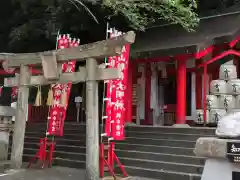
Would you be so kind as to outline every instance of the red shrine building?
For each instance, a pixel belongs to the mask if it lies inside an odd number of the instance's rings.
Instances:
[[[232,63],[236,65],[239,76],[239,56],[238,52],[240,35],[239,32],[239,13],[230,13],[219,16],[214,16],[207,18],[202,18],[196,32],[187,32],[177,25],[164,25],[150,28],[145,32],[137,34],[137,39],[131,50],[132,57],[131,61],[132,77],[132,110],[132,116],[133,122],[139,125],[151,125],[155,126],[162,125],[185,124],[193,124],[196,119],[196,113],[198,109],[204,109],[204,105],[206,101],[206,95],[209,94],[209,85],[211,81],[218,78],[220,65],[231,60]]]

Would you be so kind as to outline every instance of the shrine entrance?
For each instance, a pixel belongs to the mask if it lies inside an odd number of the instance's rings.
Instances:
[[[165,62],[154,63],[153,61],[148,63],[140,63],[136,65],[137,76],[135,78],[133,75],[133,122],[139,125],[161,126],[164,125],[172,125],[176,123],[176,115],[177,93],[177,79],[176,72],[177,70],[175,66],[176,62],[169,64]],[[192,72],[187,72],[186,75],[186,117],[187,121],[194,120],[194,113],[195,107],[194,103],[195,93],[195,74]]]

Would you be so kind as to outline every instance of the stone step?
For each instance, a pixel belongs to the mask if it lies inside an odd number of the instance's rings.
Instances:
[[[185,134],[181,133],[156,133],[152,132],[130,131],[126,131],[126,137],[134,138],[144,138],[161,139],[176,140],[180,140],[195,141],[200,137],[209,137],[209,135],[199,134],[187,134],[187,131]]]
[[[73,159],[73,160],[75,159],[85,161],[85,151],[86,153],[85,147],[81,147],[83,148],[79,148],[79,152],[78,153],[65,151],[61,151],[56,148],[54,152],[54,158],[64,158]],[[31,147],[33,148],[24,148],[24,154],[33,155],[35,155],[39,149],[39,148],[35,147],[37,148]]]
[[[181,172],[188,173],[201,174],[203,170],[203,166],[199,165],[187,164],[171,162],[158,161],[141,159],[131,158],[120,158],[121,163],[127,166],[132,166],[142,168],[152,169],[170,171]]]
[[[125,127],[126,131],[136,132],[140,132],[159,133],[176,133],[187,134],[208,135],[213,136],[215,133],[216,128],[202,127],[192,127],[186,128],[182,127],[162,126],[158,127],[150,126],[145,126],[131,125]],[[86,126],[85,124],[73,123],[68,123],[66,122],[64,126],[64,131],[71,131],[82,132],[86,132]],[[27,125],[27,130],[33,131],[34,130],[40,130],[44,132],[46,132],[47,126],[47,124],[43,123],[32,123]],[[101,130],[101,127],[99,127],[100,129],[98,130]]]
[[[194,134],[211,135],[211,136],[215,134],[215,132],[216,128],[202,127],[190,127],[186,128],[182,127],[164,126],[157,127],[149,126],[143,126],[129,125],[131,126],[127,126],[126,129],[128,131],[146,132],[159,133],[171,133]]]
[[[205,158],[197,157],[196,156],[180,155],[164,153],[159,153],[147,152],[135,150],[126,150],[120,149],[122,150],[116,149],[115,151],[116,155],[120,158],[128,158],[148,160],[170,162],[182,163],[189,164],[200,165],[204,165],[205,161]]]
[[[171,154],[167,151],[166,153],[152,152],[139,151],[139,149],[135,150],[131,150],[124,148],[120,148],[122,149],[117,149],[115,150],[116,154],[120,157],[127,158],[134,158],[148,160],[153,160],[171,162],[184,163],[188,163],[198,165],[203,165],[205,161],[205,159],[203,158],[192,156],[187,155]],[[55,150],[63,153],[64,152],[68,152],[74,155],[78,153],[85,153],[85,146],[84,146],[65,145],[57,143],[56,146]],[[37,149],[40,147],[35,143],[26,142],[24,146],[25,149]],[[165,147],[167,150],[169,149]]]
[[[170,162],[195,164],[196,165],[204,165],[205,159],[200,157],[184,155],[180,155],[164,153],[157,153],[140,151],[124,149],[116,149],[115,151],[118,157],[128,158],[132,158],[148,160],[153,160]],[[58,144],[56,144],[56,148],[55,149],[60,152],[61,158],[64,154],[64,152],[68,152],[73,155],[74,155],[81,152],[81,153],[85,154],[85,147],[81,146],[73,146]],[[38,149],[39,147],[37,144],[33,143],[26,143],[24,147],[26,149]]]
[[[175,146],[182,147],[180,146],[187,147],[194,147],[196,142],[197,141],[187,140],[181,140],[169,139],[153,138],[143,137],[145,138],[131,137],[127,137],[125,141],[120,141],[122,142],[130,144],[136,144],[153,145],[158,145]]]
[[[130,150],[135,150],[147,152],[154,152],[159,153],[163,151],[167,153],[173,151],[174,153],[172,154],[178,154],[181,152],[185,152],[184,154],[188,155],[193,154],[193,150],[195,145],[195,142],[177,141],[169,141],[165,140],[153,141],[152,139],[149,141],[155,142],[157,143],[151,143],[145,144],[147,143],[136,144],[144,141],[136,141],[138,140],[133,141],[117,142],[116,145],[116,149],[125,150],[125,149]],[[75,140],[68,139],[62,138],[56,138],[57,146],[59,145],[66,146],[72,146],[76,147],[81,146],[85,146],[86,144],[85,139]],[[25,144],[32,143],[38,144],[39,142],[39,137],[30,137],[26,136],[25,139]],[[183,149],[181,150],[178,149]]]
[[[69,129],[64,127],[63,134],[85,134],[86,131],[82,129],[73,129],[69,128]],[[46,129],[45,127],[39,128],[36,127],[36,128],[27,127],[26,129],[26,133],[37,133],[46,134]]]
[[[56,166],[67,167],[71,168],[80,169],[85,169],[86,164],[85,161],[72,160],[68,159],[60,158],[54,158],[53,160],[53,164],[51,165]],[[24,162],[28,163],[34,156],[33,154],[24,154],[23,159]]]
[[[120,143],[116,144],[116,149],[125,150],[134,150],[146,152],[155,153],[162,153],[173,154],[182,155],[195,156],[194,152],[192,151],[195,149],[191,148],[178,147],[166,146],[158,146],[154,145],[138,144],[131,144],[123,143]]]
[[[84,140],[86,136],[84,135],[86,134],[64,134],[63,137],[67,139],[71,139],[76,140],[84,138]],[[27,132],[26,131],[25,136],[36,137],[45,137],[45,134],[41,132]],[[55,137],[58,138],[63,138],[61,137]]]
[[[168,145],[175,147],[180,147],[193,148],[195,145],[196,141],[177,140],[161,139],[145,138],[141,138],[129,137],[124,141],[118,142],[117,144],[127,143],[128,144],[142,144],[149,145],[170,146]]]
[[[81,129],[85,130],[86,128],[85,124],[75,123],[70,123],[66,121],[65,121],[64,125],[64,129],[76,129],[81,130]],[[45,129],[46,131],[47,127],[47,123],[28,123],[26,127],[28,128],[26,129]]]
[[[143,159],[120,158],[120,161],[127,167],[135,167],[135,170],[140,168],[141,170],[148,171],[148,169],[154,170],[154,172],[161,176],[172,178],[174,178],[175,174],[173,173],[172,177],[168,173],[173,171],[182,176],[186,176],[186,174],[190,173],[191,174],[196,174],[201,173],[202,169],[202,166],[193,165],[191,164],[173,163],[157,161],[141,160]],[[57,151],[53,154],[55,154],[53,164],[54,165],[73,168],[85,168],[85,154],[75,153],[63,152]],[[36,151],[37,150],[31,149],[25,149],[24,152],[24,161],[27,162],[32,158]],[[137,176],[142,176],[142,175],[139,171],[135,174],[134,174],[126,168],[128,173],[132,176],[139,175]],[[156,178],[158,177],[155,177],[151,175],[152,178]],[[183,180],[187,178],[185,177],[184,178]],[[146,176],[144,177],[148,177],[150,176]],[[160,176],[159,178],[162,179]]]
[[[131,166],[125,166],[125,169],[129,175],[134,176],[138,176],[142,177],[158,179],[167,180],[199,180],[201,179],[201,175],[197,174],[187,173],[178,172],[165,170],[159,170],[147,168],[143,168]],[[120,169],[118,167],[116,171],[119,173],[121,173]]]
[[[193,153],[195,141],[193,144],[192,142],[192,147],[183,147],[173,146],[175,145],[170,143],[172,142],[164,143],[167,145],[165,146],[152,145],[142,144],[137,144],[121,142],[117,142],[119,143],[116,143],[116,149],[123,150],[134,150],[146,152],[160,153],[175,154],[191,156],[195,156],[196,155]],[[79,148],[81,147],[85,147],[86,144],[84,139],[80,140],[73,140],[61,138],[62,139],[56,139],[58,149],[59,148],[63,148],[60,150],[64,150],[68,147],[69,150],[73,152],[78,152]],[[39,142],[39,138],[37,137],[25,137],[25,147],[31,147],[32,144],[35,144],[36,148]]]
[[[189,134],[171,133],[157,133],[141,132],[137,132],[130,131],[126,132],[126,141],[130,142],[132,141],[136,142],[137,138],[138,140],[144,143],[155,143],[151,141],[156,141],[158,142],[162,140],[171,140],[178,141],[176,140],[186,141],[190,142],[188,141],[196,142],[196,140],[200,137],[209,137],[208,135],[194,134]],[[69,130],[69,134],[66,133],[65,132],[63,137],[66,139],[77,140],[81,139],[85,139],[86,135],[85,134],[80,132],[81,133],[71,132]],[[25,136],[34,137],[45,137],[45,133],[36,131],[34,132],[33,130],[32,132],[26,131]]]
[[[85,146],[86,144],[86,143],[85,139],[81,139],[77,140],[67,139],[63,137],[57,137],[58,138],[55,138],[56,143],[57,141],[57,145],[61,145],[76,146]],[[38,144],[40,140],[40,137],[33,137],[25,136],[25,144],[32,143]]]

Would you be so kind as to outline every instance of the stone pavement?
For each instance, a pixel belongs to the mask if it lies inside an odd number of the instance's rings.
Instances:
[[[54,168],[46,169],[42,169],[44,170],[38,169],[28,169],[14,170],[10,170],[8,171],[4,174],[0,174],[0,180],[67,180],[85,180],[85,171],[83,170],[75,169],[71,168],[59,167],[52,167]],[[122,178],[125,180],[153,180],[153,179],[137,177],[130,177],[126,178]],[[111,177],[109,180],[112,179]],[[108,178],[105,179],[108,180]]]

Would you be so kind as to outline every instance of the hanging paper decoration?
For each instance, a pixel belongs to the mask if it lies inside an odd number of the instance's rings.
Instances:
[[[110,133],[111,135],[114,139],[115,140],[122,140],[125,138],[124,133],[124,129],[126,106],[126,96],[125,96],[127,92],[126,88],[127,84],[128,64],[129,58],[130,45],[125,45],[122,50],[122,54],[118,56],[109,57],[109,67],[116,68],[120,67],[121,69],[121,75],[122,75],[120,79],[108,81],[107,92],[107,103],[106,110],[107,114],[105,115],[107,116],[106,123],[105,132],[109,137]],[[121,32],[117,31],[118,30],[113,30],[110,34],[110,38],[112,38],[121,35]]]
[[[66,117],[66,113],[68,105],[68,101],[71,89],[72,83],[67,83],[69,84],[57,84],[52,86],[53,100],[52,106],[50,110],[48,130],[48,134],[51,135],[55,135],[62,136],[63,134],[64,121]],[[80,41],[75,39],[71,40],[69,36],[70,35],[63,35],[58,37],[58,49],[61,49],[71,47],[76,47],[79,45]],[[64,63],[62,66],[62,71],[63,73],[70,72],[74,72],[75,70],[76,61],[72,61],[70,62]]]
[[[48,93],[47,103],[45,103],[49,106],[53,105],[53,92],[51,86],[48,92]]]
[[[35,103],[34,105],[37,106],[41,106],[42,104],[42,98],[41,87],[36,88],[38,89],[37,92]]]

